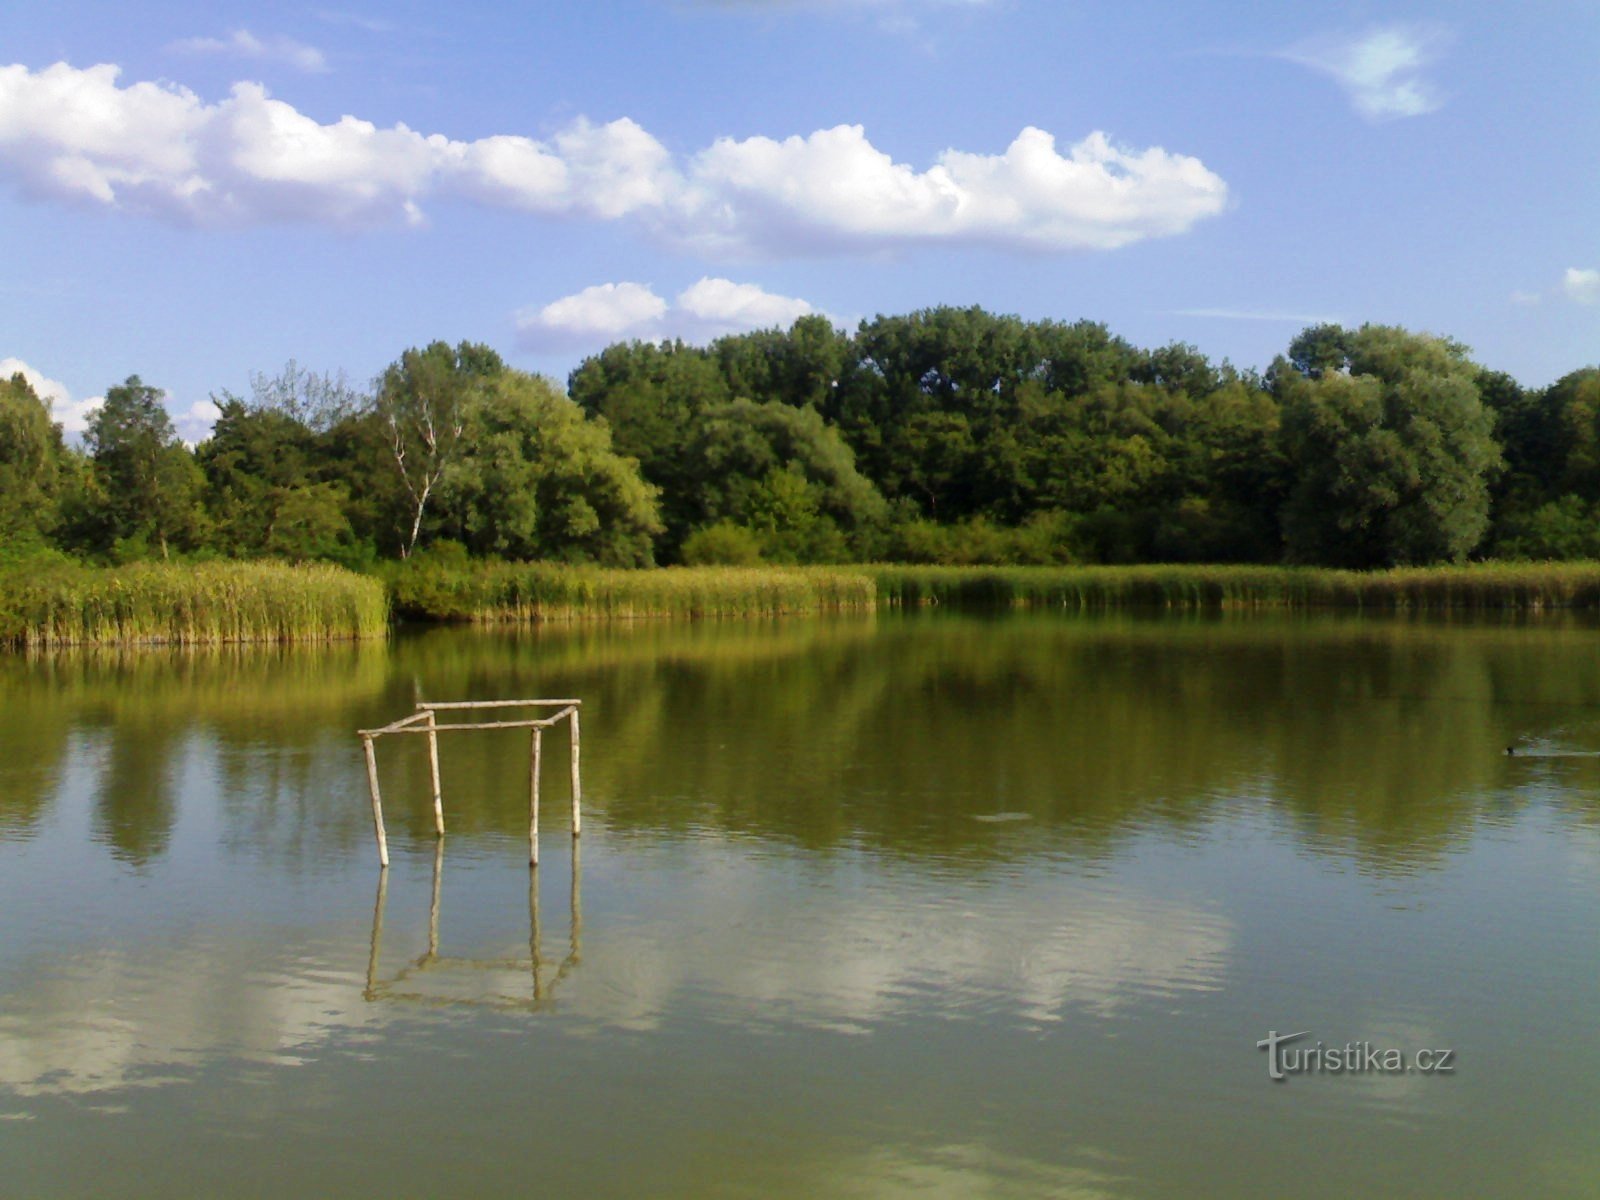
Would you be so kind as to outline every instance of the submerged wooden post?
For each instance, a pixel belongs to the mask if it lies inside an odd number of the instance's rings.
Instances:
[[[581,961],[581,910],[580,879],[581,875],[580,844],[575,842],[573,846],[570,889],[570,963],[575,966]]]
[[[364,733],[363,738],[375,832],[381,866],[387,868],[389,864],[386,836],[383,819],[373,736]]]
[[[529,860],[530,866],[537,867],[539,859],[539,836],[538,831],[539,809],[539,779],[542,750],[542,730],[536,726],[531,732],[530,763],[530,814],[529,823],[530,855]]]
[[[438,957],[439,933],[439,920],[442,883],[442,871],[444,848],[442,839],[436,843],[432,882],[432,889],[429,916],[428,951],[425,961],[430,962]]]
[[[570,733],[571,805],[571,815],[572,837],[577,838],[581,831],[580,735],[579,712],[574,707],[569,714]]]
[[[530,960],[533,989],[533,999],[537,1003],[544,999],[543,983],[541,973],[541,939],[539,897],[539,875],[537,869],[530,870],[529,899],[530,921]]]
[[[387,884],[387,871],[380,871],[374,910],[369,959],[364,998],[370,1001],[377,998],[377,982],[380,957]]]
[[[427,714],[429,751],[436,833],[441,839],[445,832],[442,804],[442,791],[438,753],[437,724],[434,712],[430,709]]]

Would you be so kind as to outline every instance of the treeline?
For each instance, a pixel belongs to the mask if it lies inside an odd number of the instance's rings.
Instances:
[[[223,393],[212,437],[191,450],[179,441],[157,391],[135,378],[108,390],[80,449],[69,445],[20,375],[0,387],[0,555],[65,554],[116,563],[150,557],[267,557],[369,566],[414,555],[604,564],[895,561],[926,564],[1223,562],[1375,567],[1486,558],[1600,558],[1600,368],[1583,368],[1540,390],[1474,363],[1460,343],[1387,326],[1315,326],[1298,335],[1264,375],[1213,363],[1189,345],[1140,350],[1095,323],[1028,322],[975,309],[943,308],[865,322],[852,335],[818,317],[693,348],[681,343],[618,343],[579,365],[563,393],[549,381],[508,368],[492,349],[467,343],[408,350],[367,391],[295,367],[253,380],[248,397]]]

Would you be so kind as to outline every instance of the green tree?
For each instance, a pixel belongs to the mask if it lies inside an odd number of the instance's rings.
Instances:
[[[131,375],[123,384],[108,389],[103,405],[91,416],[84,441],[92,459],[103,507],[98,514],[102,546],[118,557],[136,557],[154,546],[165,559],[173,548],[194,549],[203,541],[205,524],[202,502],[205,479],[191,453],[179,440],[162,401],[164,393]]]
[[[33,390],[21,373],[0,382],[0,548],[12,554],[42,548],[58,523],[58,503],[64,454],[60,427],[52,422],[48,405]]]
[[[453,348],[439,340],[422,349],[409,349],[378,379],[374,407],[389,434],[391,456],[406,496],[408,521],[399,546],[401,558],[408,557],[416,547],[433,493],[462,452],[468,417],[489,381],[503,373],[506,367],[498,354],[487,346],[464,342]]]
[[[815,560],[844,555],[846,537],[862,535],[884,520],[888,509],[879,491],[856,469],[853,455],[841,436],[813,409],[739,399],[707,409],[696,422],[684,455],[685,472],[692,483],[684,503],[691,529],[729,521],[760,534],[767,557],[776,561]]]
[[[607,423],[590,418],[546,379],[506,369],[487,380],[464,419],[464,438],[472,451],[450,467],[440,491],[440,530],[478,554],[524,559],[591,561],[612,566],[642,566],[652,562],[652,538],[661,531],[654,488],[641,478],[636,461],[615,451]]]
[[[620,454],[636,459],[644,479],[659,490],[661,513],[665,528],[662,550],[671,556],[697,519],[696,482],[685,454],[701,413],[730,399],[729,386],[719,365],[705,351],[677,342],[661,344],[635,342],[615,345],[584,361],[569,378],[569,395],[585,412],[604,419],[612,429],[614,447]]]
[[[1284,445],[1294,483],[1284,510],[1284,531],[1289,555],[1299,561],[1359,567],[1461,560],[1480,542],[1488,525],[1489,481],[1502,462],[1492,434],[1493,418],[1480,399],[1478,370],[1459,343],[1394,327],[1367,325],[1353,332],[1325,326],[1304,333],[1290,349],[1294,360],[1274,363],[1273,376],[1283,407]]]

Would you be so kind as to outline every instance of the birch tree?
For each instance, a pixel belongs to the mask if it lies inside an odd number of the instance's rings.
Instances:
[[[402,534],[400,556],[407,559],[416,547],[428,509],[446,472],[464,451],[468,420],[488,381],[506,370],[498,354],[486,346],[465,342],[453,347],[439,340],[422,349],[409,349],[376,381],[374,405],[388,432],[392,456],[408,501],[409,531]]]

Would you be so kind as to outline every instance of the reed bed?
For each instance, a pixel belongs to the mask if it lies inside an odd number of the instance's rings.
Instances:
[[[390,572],[389,581],[396,611],[400,616],[429,620],[516,624],[602,619],[768,616],[872,609],[878,601],[873,579],[865,572],[848,568],[808,567],[767,568],[695,567],[625,570],[545,564],[484,563],[446,566],[417,562]]]
[[[184,564],[139,563],[113,569],[64,564],[26,571],[19,569],[0,572],[0,645],[33,648],[94,644],[206,644],[240,642],[322,641],[384,636],[388,625],[388,606],[382,581],[326,565],[293,566],[277,562]]]
[[[1600,563],[1517,563],[1507,562],[1361,572],[1305,567],[1176,565],[1130,566],[957,568],[886,565],[870,567],[880,603],[896,606],[940,604],[962,607],[1059,607],[1082,610],[1128,607],[1157,607],[1190,609],[1341,608],[1389,611],[1600,609]]]

